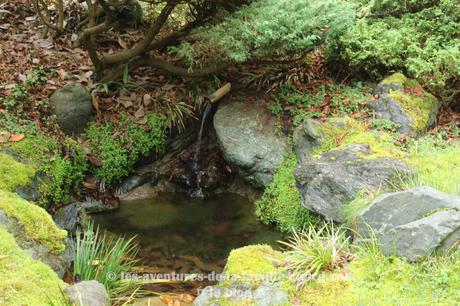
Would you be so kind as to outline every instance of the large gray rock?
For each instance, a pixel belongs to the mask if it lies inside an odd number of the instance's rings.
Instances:
[[[288,153],[289,149],[283,137],[279,136],[275,126],[276,120],[265,109],[260,103],[234,101],[224,105],[220,105],[214,117],[214,127],[216,131],[219,144],[223,152],[224,157],[229,164],[236,168],[240,176],[246,181],[257,188],[263,188],[268,186],[271,182],[276,169]]]
[[[305,208],[321,215],[328,219],[338,222],[344,222],[342,210],[344,206],[355,199],[358,193],[364,190],[371,191],[390,189],[389,183],[399,176],[403,176],[413,171],[403,162],[390,158],[380,158],[374,159],[363,157],[371,153],[368,145],[351,145],[343,150],[335,150],[325,153],[317,159],[313,159],[300,164],[294,173],[296,181],[297,187],[302,197],[302,203]]]
[[[362,211],[357,219],[357,228],[362,237],[370,237],[369,228],[374,233],[381,245],[383,253],[392,254],[406,258],[411,262],[438,250],[446,250],[460,243],[460,197],[450,196],[431,188],[425,187],[419,187],[408,191],[384,194],[376,198],[366,209]]]
[[[58,123],[64,132],[68,134],[80,134],[91,120],[92,110],[91,95],[84,86],[78,83],[72,83],[66,85],[62,88],[55,91],[50,98],[50,104],[54,115],[56,115]]]
[[[72,257],[70,244],[70,240],[66,240],[67,245],[65,251],[60,254],[56,254],[50,251],[50,249],[44,244],[29,238],[23,231],[21,224],[15,219],[8,217],[0,208],[0,227],[4,227],[7,231],[11,233],[20,247],[26,251],[33,258],[41,261],[52,268],[61,279],[67,270],[68,270],[72,261]]]
[[[374,111],[377,118],[390,120],[399,125],[399,132],[413,136],[417,136],[422,134],[429,129],[435,126],[440,105],[435,97],[422,89],[422,87],[416,81],[408,79],[400,73],[395,73],[378,84],[374,91],[377,98],[368,104]]]
[[[224,298],[231,302],[235,303],[235,305],[239,303],[246,303],[250,302],[257,306],[272,306],[285,305],[288,301],[288,294],[279,288],[279,284],[264,282],[254,289],[248,284],[234,284],[231,286],[224,288],[216,286],[209,286],[203,289],[195,300],[193,305],[198,306],[219,305],[218,301]]]
[[[94,280],[89,281],[84,281],[73,285],[66,288],[65,291],[69,298],[72,305],[81,306],[105,306],[110,304],[109,296],[106,290],[102,284]]]

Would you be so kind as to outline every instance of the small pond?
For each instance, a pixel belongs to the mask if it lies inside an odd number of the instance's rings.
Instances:
[[[192,199],[179,194],[164,194],[157,198],[122,202],[119,210],[92,216],[95,221],[100,227],[113,233],[131,237],[136,235],[141,248],[139,255],[148,273],[209,273],[213,272],[218,273],[222,271],[229,253],[232,249],[251,244],[258,244],[265,243],[276,246],[278,240],[282,239],[282,234],[274,229],[258,222],[254,213],[254,204],[247,199],[235,194],[225,194],[204,198]]]

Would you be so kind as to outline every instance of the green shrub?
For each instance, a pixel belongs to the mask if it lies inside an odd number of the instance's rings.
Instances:
[[[146,127],[135,122],[133,118],[122,115],[120,119],[104,123],[93,123],[85,130],[85,136],[89,141],[89,147],[92,153],[103,164],[99,167],[94,167],[91,169],[99,179],[104,181],[109,186],[120,181],[124,177],[128,175],[139,158],[147,155],[153,151],[161,151],[165,142],[165,121],[164,117],[157,115],[149,115]]]
[[[288,0],[258,0],[242,7],[232,15],[226,18],[219,24],[199,28],[194,32],[194,44],[184,43],[177,49],[173,50],[191,66],[198,62],[211,60],[216,62],[229,61],[240,63],[253,59],[271,56],[286,56],[311,51],[328,39],[334,39],[344,32],[352,24],[354,17],[354,11],[349,4],[343,1],[330,0],[320,1]]]
[[[297,165],[296,159],[293,154],[285,160],[278,168],[271,184],[265,191],[261,199],[256,202],[256,214],[261,221],[266,224],[275,223],[280,230],[284,232],[289,232],[292,228],[301,229],[306,226],[319,223],[321,218],[302,207],[301,197],[295,185],[295,180],[293,172]]]
[[[373,1],[364,5],[370,7],[371,13],[361,19],[339,40],[331,44],[331,57],[347,62],[357,74],[365,74],[373,78],[380,79],[393,70],[402,70],[426,85],[435,93],[440,94],[451,79],[460,79],[460,37],[460,18],[458,1],[454,0],[428,1],[424,0],[415,1]],[[407,3],[407,9],[401,9],[402,3]]]
[[[90,223],[84,231],[77,230],[75,244],[73,252],[74,260],[73,275],[79,275],[82,280],[96,280],[103,284],[113,298],[131,294],[137,290],[140,284],[135,281],[131,281],[123,279],[123,273],[128,273],[135,266],[137,262],[136,258],[139,248],[133,239],[116,238],[94,227],[93,223]]]
[[[386,119],[372,119],[370,122],[370,126],[375,129],[380,130],[384,130],[392,132],[396,132],[400,127],[400,125],[390,120]]]

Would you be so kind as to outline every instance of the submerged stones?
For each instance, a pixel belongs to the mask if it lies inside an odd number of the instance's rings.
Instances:
[[[58,123],[62,130],[67,134],[80,134],[91,120],[92,112],[92,99],[90,94],[84,86],[78,83],[72,83],[66,85],[62,88],[55,91],[50,98],[50,104],[54,115],[56,115]]]
[[[264,106],[260,103],[237,101],[233,101],[224,105],[220,105],[214,117],[214,127],[216,131],[217,137],[225,159],[231,166],[235,167],[240,176],[247,182],[257,188],[263,188],[268,186],[272,180],[277,167],[281,164],[288,153],[289,149],[284,138],[279,135],[276,128],[276,120],[270,113],[266,111]]]
[[[460,245],[460,196],[451,196],[428,187],[419,187],[407,191],[384,194],[378,197],[365,209],[361,212],[357,219],[358,232],[364,237],[370,237],[370,228],[381,245],[383,252],[388,255],[395,255],[406,258],[410,261],[414,261],[422,257],[427,256],[438,250],[444,251]]]
[[[363,191],[369,191],[384,190],[388,189],[391,181],[398,177],[406,175],[412,171],[405,163],[399,160],[391,158],[365,158],[371,153],[368,145],[352,144],[341,150],[334,150],[326,153],[317,158],[300,164],[294,172],[297,187],[302,197],[302,205],[307,209],[323,216],[327,219],[331,219],[337,222],[343,222],[342,208],[348,203],[356,198],[358,194]]]
[[[399,132],[413,136],[419,136],[435,125],[437,121],[437,116],[440,105],[436,98],[432,95],[424,90],[417,81],[406,78],[402,73],[396,73],[384,79],[375,89],[374,93],[378,98],[368,104],[375,112],[377,118],[390,120],[399,125]]]

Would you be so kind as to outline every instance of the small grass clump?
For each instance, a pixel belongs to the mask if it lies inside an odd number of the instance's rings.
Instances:
[[[344,231],[341,227],[335,228],[333,224],[325,224],[322,228],[318,229],[312,226],[310,226],[299,232],[293,230],[293,237],[287,242],[280,242],[289,248],[284,254],[283,266],[285,270],[292,274],[295,278],[298,288],[305,286],[307,282],[315,279],[324,271],[332,271],[337,268],[342,267],[351,259],[350,246],[350,242]]]
[[[164,117],[152,114],[148,116],[148,119],[146,127],[135,122],[133,119],[123,114],[118,121],[107,122],[101,124],[93,123],[85,130],[85,136],[89,141],[89,147],[94,155],[101,163],[101,167],[93,167],[91,170],[100,180],[105,182],[109,186],[120,181],[123,177],[127,176],[132,169],[135,163],[140,157],[145,156],[153,151],[160,151],[163,147],[165,143],[165,131],[166,123]]]
[[[292,228],[300,230],[305,226],[319,223],[321,218],[313,213],[302,207],[302,203],[300,194],[295,184],[295,180],[293,172],[297,166],[297,162],[295,156],[291,155],[279,166],[269,187],[265,189],[264,193],[261,199],[256,202],[256,214],[261,221],[266,224],[275,223],[280,230],[284,232],[289,232]]]
[[[82,232],[78,229],[73,253],[74,257],[73,275],[79,275],[82,280],[96,280],[103,284],[110,294],[112,298],[117,298],[131,295],[139,289],[140,283],[134,280],[130,281],[122,279],[122,275],[131,271],[137,263],[136,257],[139,249],[138,245],[134,241],[134,237],[130,239],[126,239],[121,237],[115,237],[99,230],[99,228],[94,228],[93,223],[89,223],[88,227]]]
[[[0,172],[2,177],[0,181],[0,190],[12,191],[17,187],[25,185],[30,182],[31,179],[35,173],[35,170],[31,166],[20,163],[10,156],[4,153],[0,153]]]
[[[45,210],[22,199],[15,194],[1,190],[0,191],[0,209],[8,216],[17,220],[22,227],[27,237],[42,243],[46,245],[53,253],[58,254],[63,252],[65,248],[64,239],[67,235],[66,231],[58,229],[51,217]]]

